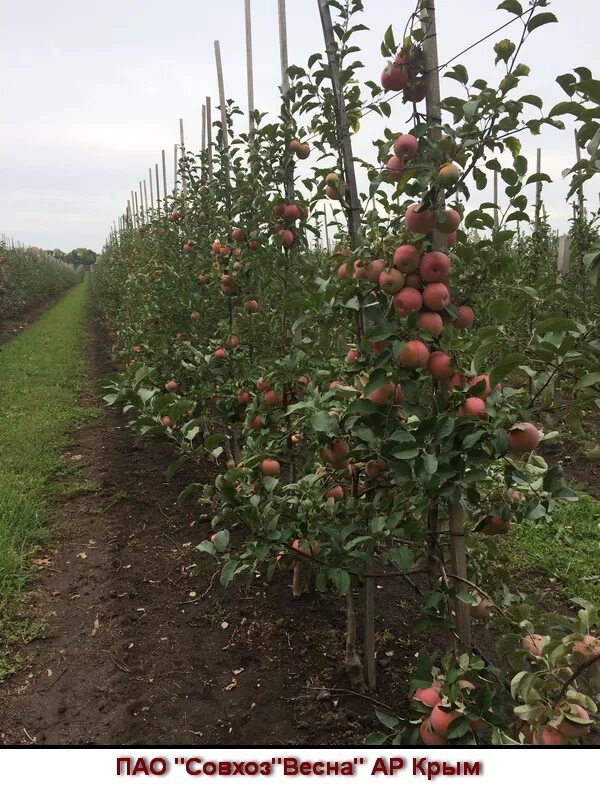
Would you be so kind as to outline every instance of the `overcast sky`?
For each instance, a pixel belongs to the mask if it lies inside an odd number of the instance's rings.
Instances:
[[[160,157],[161,148],[167,149],[171,171],[173,142],[178,138],[178,118],[184,117],[188,147],[195,150],[200,146],[201,106],[205,95],[217,96],[213,39],[221,39],[227,95],[246,108],[245,59],[243,0],[178,0],[177,4],[158,0],[20,0],[0,0],[0,188],[0,232],[31,245],[68,250],[80,245],[100,250],[112,221],[122,212],[129,193]],[[559,18],[559,24],[544,26],[533,35],[521,59],[532,67],[532,77],[523,83],[523,92],[541,95],[549,108],[564,97],[554,77],[583,64],[600,73],[597,40],[600,12],[597,0],[553,0],[550,8]],[[438,32],[441,63],[511,18],[506,12],[495,10],[499,0],[438,0]],[[256,106],[262,110],[276,110],[279,61],[277,34],[277,0],[253,0]],[[533,155],[537,145],[543,148],[543,168],[557,183],[544,188],[544,199],[555,228],[568,227],[569,208],[564,201],[566,183],[560,179],[561,170],[574,162],[573,127],[562,132],[547,128],[541,136],[528,138],[526,155]],[[395,23],[398,39],[415,0],[364,0],[365,12],[362,20],[371,30],[359,35],[365,69],[360,77],[378,80],[383,64],[378,45],[389,23]],[[323,48],[316,0],[287,0],[290,62],[304,64],[308,55]],[[518,22],[459,59],[473,76],[494,77],[492,44],[503,37],[518,36]],[[358,136],[357,151],[372,159],[369,141],[379,135],[384,124],[371,114]],[[407,117],[406,107],[396,100],[390,128],[401,130]],[[589,188],[589,198],[597,209],[598,185]],[[448,80],[442,90],[454,94],[459,85]]]

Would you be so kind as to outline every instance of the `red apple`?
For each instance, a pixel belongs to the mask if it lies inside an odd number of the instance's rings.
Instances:
[[[443,319],[439,313],[430,311],[424,311],[419,316],[417,323],[417,327],[422,330],[426,330],[436,337],[440,336],[443,329]]]
[[[406,287],[395,295],[393,302],[395,313],[400,316],[407,316],[412,312],[420,310],[423,303],[423,299],[421,294],[417,289]]]
[[[419,266],[419,270],[421,277],[425,282],[430,283],[438,282],[442,283],[447,279],[450,269],[451,263],[449,258],[445,253],[438,251],[434,251],[426,254],[422,258]]]
[[[458,307],[456,318],[451,322],[456,329],[461,330],[468,328],[474,322],[474,312],[472,308],[466,305],[462,305]]]
[[[387,91],[401,91],[406,85],[409,78],[408,72],[402,65],[388,62],[385,67],[381,76],[381,86]]]
[[[540,432],[532,423],[526,422],[519,422],[512,426],[508,432],[508,445],[511,452],[520,455],[533,450],[538,446],[541,436]]]
[[[433,209],[426,209],[418,212],[419,204],[414,204],[408,207],[405,217],[405,224],[407,229],[414,233],[428,234],[432,232],[436,223],[436,217]]]
[[[285,218],[291,221],[298,221],[301,217],[301,212],[300,207],[296,204],[290,204],[285,206],[284,213]]]
[[[461,222],[461,215],[455,208],[447,208],[445,211],[445,219],[441,222],[436,220],[435,229],[441,233],[447,234],[450,238],[450,235],[455,234],[459,227]],[[456,237],[455,237],[452,243],[456,242]]]
[[[405,244],[400,246],[395,250],[393,258],[393,265],[405,274],[410,274],[416,272],[419,267],[419,252],[413,245]]]
[[[398,270],[394,268],[381,273],[379,280],[379,286],[387,295],[396,295],[403,288],[405,281],[404,275]]]
[[[458,409],[458,416],[470,416],[485,419],[487,418],[485,400],[479,397],[468,397]]]
[[[280,473],[280,464],[277,460],[271,459],[264,459],[261,464],[261,469],[262,473],[266,476],[277,477]]]
[[[422,295],[423,303],[427,308],[436,311],[441,311],[449,305],[450,301],[450,297],[448,289],[446,285],[438,282],[430,283],[424,288]]]
[[[400,352],[399,357],[399,361],[402,366],[413,368],[425,367],[430,355],[430,350],[424,343],[418,340],[413,340],[405,343]]]
[[[455,710],[446,709],[439,704],[433,708],[430,720],[430,724],[433,732],[443,737],[447,737],[448,728],[452,722],[461,716],[459,712]]]
[[[431,728],[430,718],[425,718],[421,723],[419,730],[419,734],[422,742],[426,745],[431,746],[447,745],[447,739],[434,732]]]
[[[396,156],[402,161],[405,159],[413,159],[417,157],[419,150],[419,146],[417,138],[411,134],[402,134],[396,138],[393,145],[393,149]]]
[[[387,177],[391,180],[398,181],[402,178],[404,171],[404,166],[401,160],[397,156],[392,155],[387,162],[386,167],[387,172],[386,173]]]
[[[430,354],[426,367],[428,372],[437,380],[442,380],[450,378],[455,372],[451,357],[447,353],[440,351],[436,351]]]
[[[368,280],[375,284],[379,284],[379,278],[386,266],[386,262],[382,259],[377,259],[370,262],[366,269],[366,275]]]

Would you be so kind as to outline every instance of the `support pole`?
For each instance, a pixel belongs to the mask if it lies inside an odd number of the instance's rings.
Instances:
[[[154,215],[154,208],[155,210],[154,201],[153,176],[152,169],[150,166],[149,171],[149,180],[150,196],[152,215]]]
[[[185,147],[184,128],[183,119],[179,118],[180,136],[180,145],[181,151],[180,155],[181,159],[185,159],[186,151]],[[181,173],[182,179],[182,190],[185,195],[186,188],[186,181],[185,168],[183,168]]]
[[[168,203],[167,196],[168,198],[167,182],[166,159],[166,154],[164,148],[162,151],[162,164],[163,186],[163,191],[165,214],[166,214],[168,210]]]
[[[178,168],[179,162],[178,153],[179,147],[176,142],[174,145],[174,163],[173,167],[174,171],[174,184],[173,193],[174,197],[177,196],[178,190]]]
[[[245,0],[245,22],[246,44],[247,80],[248,111],[249,123],[249,133],[253,134],[255,128],[254,113],[254,88],[253,65],[252,34],[251,0]]]
[[[364,580],[364,605],[365,613],[364,636],[365,662],[366,670],[367,686],[370,691],[374,691],[376,687],[375,639],[375,622],[374,618],[375,608],[375,579],[367,576]]]
[[[146,217],[149,218],[149,212],[148,197],[146,180],[144,178],[143,183],[144,199],[144,203],[146,212]]]
[[[289,78],[287,71],[289,65],[288,56],[287,33],[286,0],[278,0],[278,13],[279,33],[280,53],[281,75],[281,93],[285,96],[289,90]]]
[[[139,181],[139,193],[140,215],[142,224],[144,223],[145,219],[144,201],[143,186],[142,181]]]
[[[336,120],[344,170],[344,176],[348,189],[349,208],[347,213],[350,238],[353,248],[357,247],[360,239],[360,229],[362,210],[358,192],[350,130],[338,63],[336,59],[336,47],[332,21],[330,7],[327,0],[318,0],[319,9],[330,71],[333,91],[336,101]]]
[[[223,74],[220,44],[218,40],[215,39],[214,46],[218,83],[220,108],[221,112],[222,140],[223,149],[226,153],[229,143],[228,139],[227,118],[227,113]]]
[[[158,163],[155,163],[155,173],[156,191],[157,209],[158,215],[160,215],[161,203],[160,187],[159,176],[159,167]]]
[[[535,214],[535,230],[538,231],[541,223],[542,191],[542,182],[538,181],[536,185]],[[536,157],[536,171],[539,175],[541,171],[541,148],[537,148]]]
[[[206,123],[207,145],[207,156],[209,177],[212,178],[213,174],[213,159],[212,136],[212,115],[211,98],[207,96],[206,99]]]
[[[434,126],[431,135],[435,142],[442,138],[439,69],[435,0],[421,0],[420,7],[421,18],[427,33],[423,44],[426,87],[426,111],[428,124]],[[457,578],[467,578],[466,546],[463,509],[459,501],[449,505],[450,548],[453,571]],[[455,598],[454,608],[456,631],[459,641],[458,652],[470,652],[472,647],[470,609],[465,603]],[[445,244],[445,237],[434,233],[433,242],[436,247]],[[454,581],[454,587],[457,592],[461,590],[461,581]],[[438,197],[438,202],[444,203],[443,190]]]

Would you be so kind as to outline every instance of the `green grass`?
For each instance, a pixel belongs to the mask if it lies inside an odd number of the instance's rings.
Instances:
[[[50,513],[52,501],[70,488],[74,469],[60,454],[60,448],[66,445],[70,434],[76,426],[98,413],[79,404],[79,394],[85,386],[85,375],[83,322],[87,297],[87,284],[79,284],[29,328],[0,350],[0,677],[7,668],[6,657],[11,644],[34,633],[30,624],[18,617],[26,586],[30,560],[35,550],[48,541],[51,535]]]
[[[523,523],[515,527],[515,535],[508,540],[505,547],[512,572],[524,573],[532,566],[545,572],[556,579],[557,592],[564,598],[578,596],[600,605],[600,501],[592,498],[581,489],[579,501],[562,504],[556,511],[554,521],[549,525],[530,522]]]

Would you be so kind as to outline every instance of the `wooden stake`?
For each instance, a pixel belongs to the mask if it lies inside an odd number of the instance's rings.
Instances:
[[[331,248],[329,234],[328,225],[327,204],[325,201],[323,205],[323,210],[324,214],[323,215],[324,225],[325,239],[326,247],[328,255],[331,255]]]
[[[245,22],[246,44],[247,80],[248,110],[249,124],[249,133],[252,134],[255,128],[254,113],[254,89],[253,66],[252,35],[251,4],[251,0],[245,0]]]
[[[285,96],[289,90],[289,77],[287,71],[289,64],[288,57],[287,34],[286,0],[278,0],[279,41],[280,45],[281,84],[281,93]]]
[[[181,159],[185,159],[186,152],[185,145],[184,132],[184,128],[183,119],[179,118],[180,136]],[[185,168],[182,168],[181,176],[182,178],[182,189],[185,194],[186,188],[186,181]]]
[[[211,98],[207,96],[206,99],[206,122],[207,144],[207,153],[209,177],[212,178],[213,174],[213,169],[212,138],[212,117]]]
[[[155,173],[156,191],[157,209],[159,216],[160,214],[161,199],[160,192],[159,171],[159,167],[158,163],[155,163]]]
[[[178,168],[179,164],[178,151],[178,145],[176,142],[174,145],[174,182],[173,195],[177,197],[178,189]]]
[[[166,214],[168,210],[168,197],[167,182],[166,159],[166,154],[164,148],[162,151],[162,162],[163,184],[163,192],[165,212]]]
[[[319,9],[330,71],[333,91],[336,101],[336,122],[342,154],[345,181],[348,187],[349,209],[347,213],[350,238],[352,243],[352,248],[356,248],[360,239],[360,229],[362,210],[358,192],[350,130],[338,65],[335,56],[335,41],[331,16],[330,7],[327,0],[318,0]]]
[[[441,122],[439,68],[435,4],[435,0],[421,0],[420,7],[421,15],[428,34],[423,43],[426,87],[426,110],[429,124],[436,126],[432,131],[432,138],[439,141],[442,137]],[[449,537],[453,572],[459,578],[467,579],[466,550],[463,510],[460,502],[449,504],[449,526],[453,535]],[[471,652],[471,623],[469,606],[455,598],[454,605],[456,631],[460,641],[459,652]],[[438,247],[445,245],[445,235],[433,234],[434,245]],[[453,584],[457,592],[461,590],[461,582],[457,581]],[[438,198],[438,202],[444,203],[443,189]]]
[[[347,619],[346,636],[346,645],[345,666],[352,689],[361,693],[364,693],[364,680],[362,664],[358,653],[357,642],[357,634],[356,615],[354,607],[353,591],[351,583],[346,594],[346,615]]]
[[[201,143],[201,153],[204,154],[206,147],[206,106],[204,103],[202,106],[202,120]]]
[[[146,215],[148,218],[149,214],[148,196],[147,189],[146,180],[144,179],[143,183],[144,197],[144,203],[146,211]]]
[[[558,254],[557,263],[558,279],[560,282],[567,273],[569,269],[570,251],[570,237],[567,235],[563,235],[558,237]]]
[[[142,181],[139,181],[139,192],[140,214],[140,218],[143,225],[144,219],[145,214],[144,207],[144,198],[142,185]]]
[[[374,618],[375,606],[375,579],[371,577],[365,577],[364,584],[364,591],[365,595],[364,602],[365,615],[364,634],[365,663],[366,667],[367,686],[370,691],[374,691],[376,687],[375,637],[375,622]]]
[[[152,169],[150,166],[149,171],[149,178],[150,196],[152,215],[154,212],[154,199],[153,180],[153,176]]]
[[[138,203],[138,195],[136,191],[134,191],[134,200],[136,217],[137,225],[139,228],[141,222],[140,209]]]
[[[219,40],[215,40],[214,45],[215,56],[217,72],[221,116],[222,134],[222,142],[224,151],[227,151],[229,142],[228,143],[227,113],[223,73],[220,46]]]

